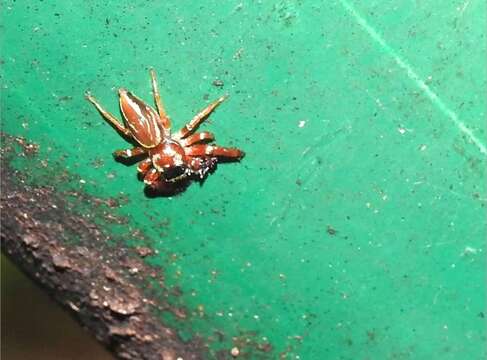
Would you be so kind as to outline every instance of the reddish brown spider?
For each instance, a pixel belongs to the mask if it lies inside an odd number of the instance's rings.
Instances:
[[[171,124],[162,104],[157,84],[155,71],[151,68],[150,73],[154,98],[158,113],[153,108],[125,89],[119,89],[120,106],[125,126],[120,123],[112,114],[105,110],[93,96],[87,92],[86,97],[97,109],[109,124],[130,142],[135,142],[137,146],[131,149],[114,151],[113,156],[118,159],[142,158],[138,170],[147,185],[152,188],[164,188],[178,182],[191,179],[203,180],[208,172],[214,169],[218,159],[239,160],[244,156],[244,152],[236,148],[228,148],[210,144],[214,139],[214,135],[206,131],[198,133],[194,133],[198,127],[210,114],[215,108],[225,100],[225,96],[221,97],[194,116],[192,120],[177,132],[171,134]]]

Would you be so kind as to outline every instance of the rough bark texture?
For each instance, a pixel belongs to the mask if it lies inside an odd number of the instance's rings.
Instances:
[[[206,351],[204,345],[197,341],[186,343],[179,338],[175,330],[162,324],[160,319],[153,314],[156,310],[170,311],[177,316],[184,317],[182,309],[174,309],[162,299],[150,298],[140,290],[147,284],[147,279],[151,279],[164,289],[164,280],[160,270],[146,265],[140,258],[150,254],[150,249],[144,248],[138,250],[109,245],[111,238],[92,222],[77,214],[61,194],[51,187],[36,187],[28,185],[23,181],[22,175],[9,167],[8,162],[12,149],[3,138],[1,166],[1,239],[2,251],[33,279],[40,284],[102,342],[108,346],[119,359],[201,359]],[[35,151],[35,146],[27,144],[21,139],[16,139],[22,146],[24,155]],[[84,202],[95,204],[98,200],[91,198],[83,198]]]

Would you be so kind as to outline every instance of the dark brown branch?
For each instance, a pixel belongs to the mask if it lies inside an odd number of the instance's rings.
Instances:
[[[150,277],[164,289],[163,279],[159,269],[149,267],[139,258],[148,254],[146,250],[137,252],[123,247],[108,245],[111,238],[87,218],[79,215],[54,188],[29,186],[22,181],[22,176],[9,167],[6,160],[8,147],[2,144],[1,205],[1,241],[2,251],[36,282],[42,286],[102,342],[110,348],[116,356],[122,359],[142,359],[175,360],[179,358],[186,360],[203,358],[206,350],[202,344],[197,341],[186,343],[179,338],[175,330],[162,324],[160,318],[153,314],[157,311],[172,309],[170,305],[158,298],[150,298],[142,290]],[[180,309],[173,309],[173,313],[181,314]],[[29,152],[28,145],[23,151]],[[82,200],[90,206],[90,201]]]

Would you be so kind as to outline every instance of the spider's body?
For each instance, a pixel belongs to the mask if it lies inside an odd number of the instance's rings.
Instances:
[[[143,101],[125,89],[119,89],[120,107],[124,120],[124,126],[110,113],[105,110],[91,94],[86,95],[87,99],[94,105],[103,116],[120,134],[138,145],[132,149],[114,151],[114,157],[126,159],[138,156],[144,157],[137,169],[143,177],[145,183],[154,188],[159,187],[182,180],[192,178],[203,179],[207,173],[214,168],[219,158],[239,160],[245,155],[241,150],[234,148],[227,148],[208,143],[214,140],[214,135],[208,132],[194,133],[197,128],[226,97],[221,97],[196,115],[193,119],[180,130],[175,133],[171,133],[171,123],[162,105],[155,76],[155,72],[151,69],[151,74],[154,97],[158,112]]]

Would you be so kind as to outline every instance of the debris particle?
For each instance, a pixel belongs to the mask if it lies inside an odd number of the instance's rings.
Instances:
[[[68,301],[68,304],[73,311],[78,312],[80,311],[78,310],[80,310],[78,306],[77,306],[73,303],[70,301]]]
[[[298,127],[301,128],[302,128],[306,125],[306,121],[304,120],[300,120],[302,121],[299,121]]]
[[[376,337],[376,335],[374,331],[370,330],[369,329],[366,333],[369,341],[375,341]]]
[[[239,48],[235,53],[233,56],[234,61],[235,60],[237,60],[241,59],[242,55],[244,51],[244,48]],[[239,8],[236,10],[240,10],[240,8]]]
[[[185,309],[181,308],[174,307],[173,309],[172,307],[172,312],[176,317],[180,319],[184,319],[187,318],[187,314]]]
[[[111,325],[113,326],[109,326],[109,334],[112,335],[116,335],[122,337],[128,337],[136,335],[136,331],[133,328],[124,326],[115,326]]]
[[[137,274],[139,271],[140,270],[136,267],[132,267],[134,268],[130,268],[129,271],[130,274]]]
[[[115,313],[126,316],[134,314],[136,310],[140,305],[137,300],[125,300],[122,298],[117,297],[113,297],[108,299],[108,301],[103,301],[103,305],[108,308]]]
[[[212,84],[213,84],[213,86],[217,87],[221,87],[220,88],[224,86],[224,82],[222,80],[218,79],[216,80],[214,80]]]
[[[473,255],[477,254],[478,250],[477,249],[470,246],[466,246],[464,250],[463,251],[462,256]]]
[[[61,254],[58,253],[53,255],[52,258],[53,265],[57,268],[62,269],[67,269],[71,267],[71,265],[69,259],[65,256]]]
[[[153,253],[151,248],[147,247],[136,247],[136,250],[139,256],[143,258],[152,254]]]
[[[13,139],[20,145],[21,145],[24,151],[25,152],[20,155],[24,156],[26,155],[30,156],[35,155],[39,152],[39,144],[29,143],[25,138],[21,137],[17,137]]]
[[[231,354],[234,358],[235,357],[239,356],[240,352],[238,348],[237,347],[233,347],[231,350]]]
[[[272,345],[270,343],[266,342],[258,345],[258,350],[265,352],[270,352],[272,349]]]
[[[110,268],[106,268],[105,271],[105,277],[110,280],[117,280],[117,276],[115,272]]]
[[[37,248],[39,245],[39,239],[36,237],[30,234],[26,234],[22,239],[25,244],[32,247],[33,248]]]
[[[338,230],[336,230],[332,227],[329,225],[327,227],[327,233],[332,236],[336,235],[337,231]]]

